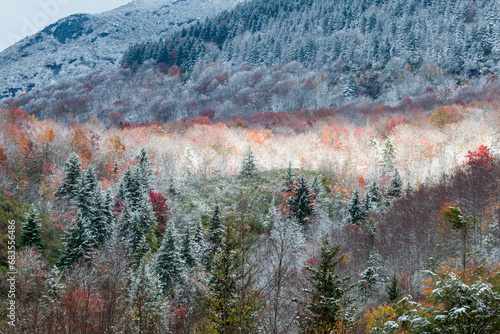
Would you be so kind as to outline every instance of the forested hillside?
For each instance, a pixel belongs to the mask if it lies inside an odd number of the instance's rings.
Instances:
[[[497,78],[500,53],[499,42],[498,4],[494,1],[338,1],[250,1],[239,4],[236,8],[192,25],[163,39],[131,46],[125,53],[122,62],[123,68],[92,71],[75,79],[65,79],[17,98],[18,105],[38,117],[85,120],[94,115],[105,121],[111,112],[119,113],[121,121],[139,122],[145,119],[163,121],[198,116],[201,111],[212,109],[217,117],[227,117],[233,114],[251,114],[261,111],[292,111],[305,108],[310,110],[322,107],[340,108],[351,105],[384,105],[428,111],[441,104],[466,103],[489,98],[491,78]]]
[[[488,334],[500,332],[500,81],[500,14],[498,1],[440,0],[410,1],[250,0],[162,38],[129,46],[119,67],[91,70],[75,78],[65,78],[0,103],[0,279],[0,297],[5,300],[13,290],[6,282],[12,255],[5,246],[10,231],[16,229],[16,327],[0,322],[0,333],[273,333],[357,333],[461,333]]]
[[[229,333],[240,332],[294,333],[299,332],[340,333],[401,333],[464,328],[479,333],[493,333],[499,328],[500,272],[497,261],[500,254],[499,218],[500,214],[499,103],[485,101],[466,106],[453,105],[437,108],[428,116],[420,113],[390,118],[385,110],[369,109],[355,123],[332,109],[235,117],[219,122],[206,116],[164,123],[105,125],[96,118],[84,123],[63,124],[50,120],[40,121],[14,106],[2,111],[0,158],[2,217],[16,220],[18,231],[18,326],[26,333],[53,333],[68,328],[75,332],[176,333]],[[2,267],[6,264],[6,249],[1,249]]]

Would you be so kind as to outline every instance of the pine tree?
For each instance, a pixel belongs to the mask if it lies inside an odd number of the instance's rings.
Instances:
[[[76,203],[77,207],[80,211],[84,217],[92,221],[96,220],[96,216],[98,215],[97,209],[95,201],[99,191],[98,182],[97,178],[93,170],[93,166],[89,166],[87,170],[81,179],[79,185],[79,190],[76,199]]]
[[[365,269],[361,274],[360,287],[360,291],[362,295],[364,298],[365,302],[371,297],[373,296],[375,291],[376,291],[376,285],[378,281],[378,275],[373,267],[370,266]]]
[[[303,176],[301,176],[293,185],[292,189],[292,193],[291,197],[287,201],[291,216],[295,218],[297,222],[301,225],[305,225],[309,221],[311,216],[315,214],[316,198],[315,194],[311,190],[308,186]]]
[[[186,228],[186,230],[183,235],[182,244],[182,258],[184,262],[188,268],[195,266],[196,262],[196,261],[193,248],[192,232],[190,228]]]
[[[349,325],[354,299],[348,293],[356,286],[348,284],[351,277],[340,278],[335,271],[337,265],[344,259],[343,255],[338,256],[340,250],[340,246],[331,247],[325,238],[321,250],[321,256],[318,267],[306,263],[305,268],[310,274],[307,278],[310,287],[304,290],[306,297],[298,303],[303,307],[305,312],[298,316],[299,325],[303,333],[330,333],[335,332],[341,326]]]
[[[43,294],[44,299],[51,303],[55,303],[59,301],[62,296],[65,286],[62,281],[62,275],[60,269],[55,265],[51,270],[48,276],[45,281],[45,290]]]
[[[154,231],[155,231],[155,224],[154,215],[151,206],[148,201],[144,200],[140,203],[140,207],[135,211],[130,214],[130,221],[126,227],[121,227],[126,237],[130,257],[135,265],[139,264],[141,258],[156,245],[157,241]]]
[[[70,200],[76,198],[79,192],[80,188],[80,179],[82,175],[81,167],[81,163],[77,154],[73,153],[65,163],[63,169],[66,175],[61,182],[58,187],[54,195],[57,197],[62,197]]]
[[[29,211],[26,215],[26,222],[22,226],[22,231],[20,243],[24,246],[38,246],[40,249],[43,246],[41,238],[41,225],[39,222],[38,212],[32,204]]]
[[[197,263],[201,263],[203,258],[205,255],[207,248],[205,237],[205,230],[203,227],[201,220],[199,220],[194,229],[192,237],[190,238],[191,242],[191,249],[192,255],[196,262]]]
[[[393,178],[392,180],[389,188],[387,194],[388,197],[393,198],[401,197],[402,195],[402,190],[403,182],[399,173],[397,169],[395,169],[394,172]]]
[[[368,190],[367,196],[369,200],[371,209],[376,209],[380,207],[382,205],[383,201],[383,197],[377,182],[373,181]]]
[[[162,282],[163,290],[171,292],[175,286],[176,283],[180,281],[183,269],[184,263],[182,259],[181,251],[179,243],[179,237],[176,231],[175,225],[171,222],[165,231],[162,243],[157,254],[157,264],[156,269]]]
[[[236,333],[239,327],[238,320],[238,302],[237,298],[238,294],[237,276],[239,265],[238,255],[236,251],[236,246],[231,236],[231,230],[228,230],[221,241],[220,247],[214,255],[213,262],[209,269],[210,276],[208,296],[209,302],[209,315],[210,319],[214,325],[216,333]]]
[[[133,273],[132,271],[130,289],[130,300],[133,311],[133,318],[136,326],[132,331],[136,333],[156,333],[159,328],[168,328],[168,312],[166,312],[169,306],[168,299],[163,293],[162,282],[156,268],[156,260],[150,253],[142,259]]]
[[[225,230],[222,222],[219,216],[220,214],[219,207],[220,206],[216,205],[213,216],[210,220],[209,225],[209,253],[208,263],[210,263],[213,257],[217,252],[220,246],[225,233]]]
[[[401,290],[397,276],[394,274],[389,284],[385,286],[385,290],[387,294],[388,301],[392,304],[396,303],[403,294]]]
[[[82,213],[78,211],[77,215],[71,226],[67,228],[64,244],[64,249],[58,263],[59,267],[67,268],[77,260],[83,257],[87,257],[93,241],[94,237],[91,232],[88,219],[84,217]]]
[[[295,175],[292,168],[291,162],[289,162],[289,166],[285,172],[284,181],[283,188],[284,186],[284,192],[289,193],[292,191],[292,187],[295,179]]]
[[[136,158],[138,160],[138,164],[134,168],[136,180],[137,183],[142,190],[143,193],[147,193],[151,189],[152,179],[152,171],[151,164],[148,159],[147,154],[144,148],[142,148]]]
[[[390,139],[391,138],[387,138],[382,152],[382,156],[380,162],[380,164],[382,172],[381,174],[383,178],[389,176],[394,171],[395,167],[395,154],[394,147]]]
[[[248,147],[244,154],[242,164],[240,175],[243,177],[247,177],[251,178],[257,176],[258,172],[256,165],[256,159],[253,151],[250,145]]]
[[[359,225],[362,220],[366,217],[366,213],[362,204],[360,200],[358,191],[356,190],[353,195],[350,202],[348,209],[349,217],[349,221],[354,224]]]

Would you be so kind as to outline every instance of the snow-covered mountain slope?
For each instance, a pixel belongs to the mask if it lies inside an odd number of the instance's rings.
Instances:
[[[12,97],[44,86],[65,78],[69,78],[84,74],[92,70],[100,70],[118,63],[125,49],[130,45],[144,40],[165,37],[178,28],[230,8],[240,1],[236,0],[143,0],[135,1],[111,11],[95,15],[77,14],[62,19],[39,32],[24,39],[0,53],[0,98]]]

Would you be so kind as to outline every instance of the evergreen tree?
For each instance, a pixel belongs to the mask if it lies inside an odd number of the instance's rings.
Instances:
[[[388,301],[392,304],[395,304],[403,294],[401,290],[399,282],[397,277],[395,273],[391,279],[390,284],[386,285],[385,290],[387,294]]]
[[[215,327],[216,333],[234,333],[238,332],[238,295],[237,274],[239,266],[238,255],[236,251],[236,245],[231,237],[230,229],[224,236],[218,249],[214,255],[213,262],[209,270],[210,276],[208,296],[209,306],[209,316]]]
[[[136,158],[138,161],[137,165],[134,168],[134,174],[136,178],[136,182],[141,189],[143,193],[147,193],[151,189],[152,179],[152,168],[144,148],[142,148]]]
[[[26,215],[26,222],[22,226],[22,231],[20,243],[24,246],[37,246],[42,249],[41,230],[41,225],[39,222],[38,212],[32,204],[29,211]]]
[[[364,299],[365,303],[369,298],[373,296],[376,291],[376,286],[378,282],[379,278],[378,275],[375,270],[372,266],[368,266],[361,274],[361,278],[359,288],[362,295]]]
[[[97,177],[94,172],[92,166],[89,166],[87,170],[80,180],[78,196],[76,198],[76,203],[77,207],[81,212],[83,216],[91,221],[96,221],[98,214],[98,209],[95,200],[99,200],[100,190],[98,186],[98,182]]]
[[[358,191],[356,190],[353,195],[350,202],[348,209],[349,217],[349,221],[353,223],[354,224],[359,225],[362,220],[366,217],[366,213],[362,204],[360,200]]]
[[[390,139],[391,138],[387,138],[382,152],[382,156],[380,162],[381,169],[382,173],[382,177],[388,177],[394,171],[395,167],[395,154],[394,147]]]
[[[51,269],[50,273],[46,279],[44,284],[45,286],[45,290],[43,296],[48,302],[53,303],[59,302],[62,296],[63,292],[65,286],[62,281],[62,275],[60,270],[56,265]]]
[[[292,190],[292,194],[287,203],[290,210],[291,216],[295,218],[297,222],[301,225],[305,225],[309,221],[310,217],[315,214],[316,197],[315,195],[308,186],[303,176],[301,176],[293,185]]]
[[[165,231],[162,243],[157,254],[157,264],[156,269],[162,282],[163,290],[171,293],[176,283],[180,281],[184,263],[181,252],[180,246],[178,243],[179,239],[174,224],[170,223]]]
[[[168,298],[163,294],[162,283],[160,276],[157,272],[156,267],[156,259],[150,254],[141,259],[136,271],[132,271],[130,289],[130,299],[136,326],[132,331],[136,333],[156,333],[159,328],[168,328],[169,313],[165,311],[169,308]]]
[[[81,168],[81,163],[77,154],[73,153],[65,163],[63,169],[66,175],[61,182],[58,187],[54,195],[57,197],[62,197],[68,199],[72,199],[76,198],[79,192],[80,188],[80,179],[82,175]]]
[[[193,267],[196,263],[196,261],[193,253],[193,243],[191,235],[191,231],[188,227],[183,235],[182,242],[182,258],[187,267],[189,268]]]
[[[77,215],[72,225],[67,228],[64,244],[64,249],[58,263],[59,266],[66,268],[70,266],[77,260],[83,257],[87,257],[93,241],[94,237],[91,232],[88,219],[84,217],[82,213],[78,211]]]
[[[248,147],[244,154],[242,164],[240,175],[244,177],[255,177],[258,173],[258,171],[256,165],[256,159],[253,151],[250,145]]]
[[[392,180],[389,188],[387,194],[388,197],[393,198],[401,197],[402,195],[402,190],[403,182],[399,173],[397,169],[395,169],[394,172],[393,178]]]
[[[283,183],[284,188],[284,192],[288,193],[292,191],[292,187],[295,179],[295,175],[292,168],[291,162],[289,162],[289,166],[286,171],[285,173],[284,180],[284,185]]]
[[[329,333],[336,332],[340,326],[348,326],[351,320],[353,303],[355,299],[348,294],[356,286],[348,284],[351,277],[340,278],[335,271],[337,265],[344,259],[343,255],[339,256],[340,246],[331,247],[325,238],[321,250],[321,256],[318,267],[305,263],[305,268],[310,274],[307,278],[310,287],[304,290],[306,297],[298,303],[303,307],[305,312],[298,316],[299,325],[303,333]]]
[[[219,216],[220,214],[219,207],[220,206],[216,205],[213,216],[210,220],[209,225],[209,254],[206,254],[209,256],[208,263],[210,263],[213,257],[216,253],[221,245],[221,242],[225,234],[225,230],[222,222]]]
[[[191,244],[191,252],[192,256],[197,263],[201,263],[207,249],[205,238],[205,230],[203,227],[201,220],[200,219],[194,228],[192,237],[190,238]]]
[[[382,205],[383,201],[383,197],[378,184],[376,181],[373,181],[368,190],[367,196],[369,200],[371,209],[376,209],[380,207]]]
[[[155,229],[155,223],[153,211],[149,203],[145,200],[143,200],[138,209],[130,214],[130,222],[128,223],[126,228],[121,227],[126,236],[129,254],[135,266],[139,263],[141,258],[155,246],[157,241],[154,233]]]

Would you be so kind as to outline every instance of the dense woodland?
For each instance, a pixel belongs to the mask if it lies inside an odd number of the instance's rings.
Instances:
[[[226,333],[288,333],[301,331],[307,333],[392,333],[443,331],[493,333],[499,328],[500,272],[497,262],[500,252],[500,167],[498,159],[500,105],[486,101],[467,106],[453,105],[436,108],[430,115],[416,112],[391,118],[378,109],[369,109],[363,118],[350,121],[343,112],[327,109],[232,118],[220,121],[203,117],[164,123],[107,125],[94,118],[85,123],[60,123],[50,120],[42,121],[13,106],[2,111],[1,177],[2,227],[5,232],[8,218],[18,222],[18,267],[19,333],[89,332],[96,333],[185,333],[189,332]],[[1,265],[6,265],[6,248],[1,248]]]
[[[8,221],[16,220],[18,325],[15,331],[2,321],[0,331],[10,333],[500,333],[500,82],[498,77],[500,50],[499,10],[497,1],[267,1],[253,0],[171,35],[170,39],[132,45],[124,55],[123,66],[56,82],[40,90],[2,101],[0,112],[0,265],[3,282],[7,266],[6,234]],[[7,284],[2,283],[0,296],[7,294]]]
[[[483,88],[491,76],[499,73],[500,45],[500,30],[498,1],[338,1],[245,1],[233,9],[174,33],[168,39],[132,45],[123,56],[123,67],[92,72],[75,79],[62,79],[30,93],[18,96],[19,106],[38,117],[65,120],[73,118],[80,122],[94,116],[105,122],[111,112],[118,113],[121,121],[141,122],[146,119],[164,122],[185,117],[196,117],[201,111],[212,109],[217,117],[227,117],[234,114],[249,115],[258,112],[294,111],[301,108],[313,109],[324,107],[340,108],[352,104],[397,106],[410,101],[414,107],[429,111],[436,105],[485,99]]]

